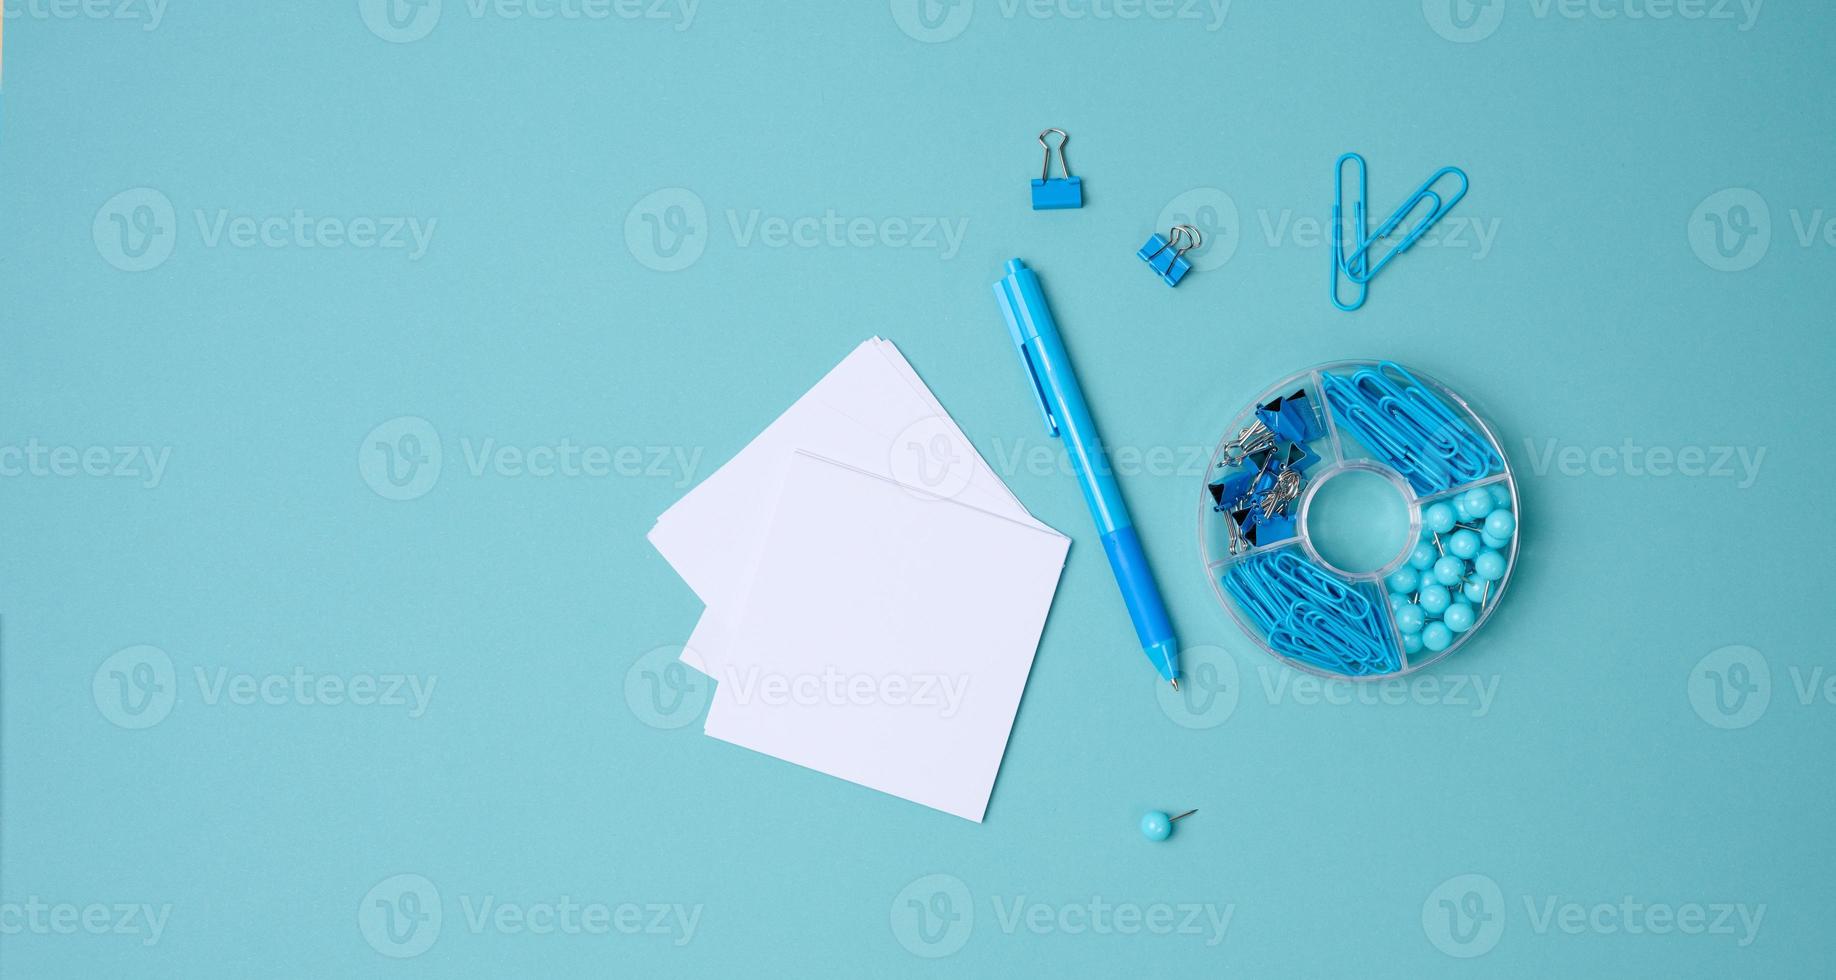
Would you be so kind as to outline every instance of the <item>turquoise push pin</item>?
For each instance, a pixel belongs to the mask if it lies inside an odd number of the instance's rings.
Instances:
[[[1165,811],[1148,811],[1141,819],[1140,828],[1144,837],[1151,841],[1164,841],[1171,835],[1173,822],[1195,813],[1196,808],[1174,816],[1169,816]]]

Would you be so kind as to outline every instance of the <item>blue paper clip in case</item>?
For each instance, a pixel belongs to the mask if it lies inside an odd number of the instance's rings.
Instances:
[[[1034,210],[1080,209],[1083,203],[1081,178],[1072,176],[1069,171],[1064,149],[1069,137],[1063,130],[1050,128],[1039,133],[1038,141],[1044,149],[1041,177],[1031,181],[1031,205]],[[1054,132],[1060,137],[1056,151],[1060,162],[1062,178],[1049,178],[1050,163],[1054,152],[1053,146],[1046,138]]]

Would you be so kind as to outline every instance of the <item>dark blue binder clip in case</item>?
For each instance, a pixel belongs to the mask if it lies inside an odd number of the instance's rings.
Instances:
[[[1175,225],[1165,237],[1158,233],[1153,234],[1136,254],[1170,286],[1177,286],[1190,269],[1190,263],[1183,257],[1185,253],[1202,244],[1202,235],[1195,227],[1188,225]]]
[[[1279,439],[1305,450],[1307,444],[1323,436],[1323,430],[1317,421],[1305,389],[1301,389],[1285,397],[1275,399],[1255,409],[1256,418]],[[1289,460],[1290,465],[1305,466],[1314,460],[1297,457]]]
[[[1081,178],[1070,175],[1064,149],[1069,137],[1062,129],[1048,129],[1039,133],[1038,140],[1044,150],[1041,178],[1031,180],[1031,203],[1034,210],[1074,209],[1082,206],[1082,189]],[[1049,178],[1050,163],[1054,150],[1046,137],[1055,132],[1060,138],[1057,147],[1057,153],[1064,177],[1059,178]]]

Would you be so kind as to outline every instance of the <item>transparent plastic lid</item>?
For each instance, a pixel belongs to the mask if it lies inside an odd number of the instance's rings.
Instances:
[[[1363,679],[1407,675],[1458,651],[1480,633],[1506,593],[1517,555],[1519,502],[1514,477],[1492,427],[1447,386],[1391,361],[1339,361],[1299,372],[1272,384],[1241,409],[1225,428],[1200,491],[1198,532],[1205,572],[1220,603],[1257,643],[1276,657],[1315,674]]]

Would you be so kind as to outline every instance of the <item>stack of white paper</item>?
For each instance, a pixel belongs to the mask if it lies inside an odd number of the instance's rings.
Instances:
[[[877,337],[862,344],[742,451],[662,515],[648,537],[707,605],[681,658],[717,681],[704,728],[708,735],[979,822],[982,818],[1070,542],[1032,518],[999,480],[893,345]]]

